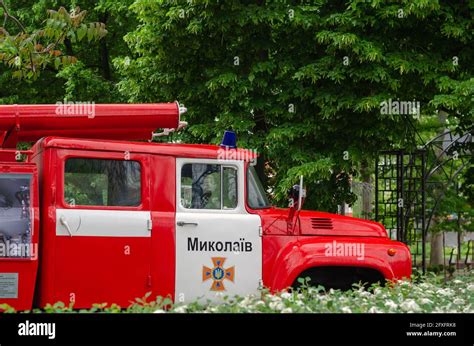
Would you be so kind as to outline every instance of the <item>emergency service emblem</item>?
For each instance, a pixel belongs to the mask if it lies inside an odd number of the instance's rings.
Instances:
[[[212,260],[214,267],[210,268],[206,266],[203,266],[202,277],[203,282],[208,281],[206,280],[212,279],[213,281],[212,285],[210,289],[212,291],[225,291],[224,280],[228,279],[227,280],[234,282],[235,266],[228,268],[224,268],[224,263],[227,259],[224,257],[213,257]]]

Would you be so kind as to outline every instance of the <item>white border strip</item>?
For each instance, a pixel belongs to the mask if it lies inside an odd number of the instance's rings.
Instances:
[[[64,209],[56,209],[56,235],[72,237],[76,236],[103,237],[151,237],[151,232],[148,227],[151,225],[151,213],[148,211],[133,211],[111,210]],[[61,216],[67,224],[71,233],[69,233],[67,228],[61,220]]]

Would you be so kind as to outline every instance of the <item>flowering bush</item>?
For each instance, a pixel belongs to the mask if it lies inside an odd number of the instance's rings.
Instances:
[[[226,303],[218,305],[196,303],[185,305],[177,305],[168,311],[179,313],[186,312],[257,313],[409,313],[422,312],[429,313],[449,313],[474,312],[474,275],[470,274],[458,277],[446,281],[442,278],[431,275],[424,277],[418,282],[403,281],[383,287],[374,284],[369,291],[357,286],[351,291],[343,292],[339,290],[333,290],[325,291],[323,287],[312,287],[304,286],[300,292],[285,292],[278,294],[263,293],[260,297],[250,296],[233,299],[227,299]]]
[[[195,302],[190,304],[173,304],[171,299],[160,297],[154,301],[146,301],[150,294],[138,299],[128,309],[123,309],[117,305],[97,304],[91,309],[78,310],[84,313],[105,312],[111,313],[118,312],[139,313],[143,312],[168,313],[312,313],[411,313],[419,312],[424,313],[474,313],[474,273],[470,273],[446,280],[441,277],[430,274],[411,281],[402,281],[382,287],[374,285],[368,291],[361,287],[355,286],[353,290],[344,292],[331,289],[327,291],[322,287],[311,287],[303,283],[301,290],[297,292],[283,292],[276,294],[270,294],[267,290],[256,296],[250,296],[231,298],[225,296],[223,304],[216,304]],[[32,312],[73,312],[73,306],[65,306],[63,302],[48,306],[43,310],[36,309]],[[6,312],[14,312],[14,310],[4,305],[0,309]]]

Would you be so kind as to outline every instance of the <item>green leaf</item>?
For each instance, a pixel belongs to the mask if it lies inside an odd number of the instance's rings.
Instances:
[[[95,32],[95,28],[93,26],[89,26],[87,30],[87,37],[88,41],[92,41],[93,37],[94,39]]]
[[[81,25],[77,30],[77,37],[78,41],[82,41],[87,32],[87,26],[85,24],[81,24]]]

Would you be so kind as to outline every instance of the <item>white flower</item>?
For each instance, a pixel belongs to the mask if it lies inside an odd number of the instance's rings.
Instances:
[[[381,295],[383,294],[383,290],[381,288],[377,288],[374,290],[374,294],[377,295]]]
[[[398,307],[398,305],[394,302],[391,300],[387,300],[389,301],[386,301],[384,305],[388,308],[391,309],[397,309]]]
[[[341,309],[343,313],[352,313],[352,311],[349,307],[345,306]]]
[[[283,310],[285,306],[284,305],[283,303],[279,302],[270,302],[269,307],[273,310]]]
[[[153,312],[155,313],[164,313],[167,312],[162,309],[158,309]]]
[[[280,299],[282,298],[276,295],[272,295],[271,297],[270,295],[270,300],[273,302],[281,302],[282,299]]]
[[[300,300],[298,300],[294,303],[298,306],[301,306],[299,307],[306,305]]]
[[[421,309],[419,305],[412,299],[408,299],[400,304],[401,309],[407,312],[417,312],[421,311]]]
[[[420,301],[421,304],[433,304],[433,300],[432,302],[430,299],[426,298],[422,298]]]
[[[453,303],[456,305],[463,305],[465,303],[463,299],[457,298],[455,299],[454,299]]]
[[[288,299],[292,298],[292,294],[288,293],[289,292],[285,292],[281,294],[281,298],[284,299]]]
[[[186,305],[181,305],[183,306],[180,306],[174,309],[174,312],[179,313],[185,313],[187,312],[187,308]]]
[[[287,308],[286,308],[282,310],[281,309],[281,313],[291,313],[294,311],[289,307]]]
[[[250,297],[246,296],[241,302],[238,303],[239,307],[245,308],[249,306],[250,304],[251,306],[252,300]]]
[[[365,291],[360,291],[359,296],[365,298],[373,297],[371,296],[373,295],[369,292],[364,290]]]
[[[383,312],[383,311],[374,306],[372,307],[367,311],[370,313],[379,313]]]
[[[454,293],[453,292],[451,289],[447,288],[443,289],[441,289],[436,292],[439,295],[444,296],[448,297],[446,296],[450,296]]]
[[[463,284],[463,281],[457,279],[452,281],[454,282],[452,283],[457,284]]]
[[[471,284],[467,286],[467,290],[472,291],[474,292],[474,284]]]
[[[398,281],[398,284],[403,287],[404,286],[411,286],[411,282],[407,280],[402,280]]]

